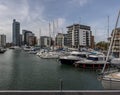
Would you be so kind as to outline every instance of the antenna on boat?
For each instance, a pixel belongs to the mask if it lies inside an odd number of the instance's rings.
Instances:
[[[110,44],[107,55],[106,60],[106,64],[105,62],[104,66],[102,70],[102,73],[104,73],[105,68],[109,57],[110,53],[113,43],[115,35],[116,29],[117,27],[120,14],[120,9],[118,15],[117,19],[114,30],[113,29],[112,37],[110,43]]]

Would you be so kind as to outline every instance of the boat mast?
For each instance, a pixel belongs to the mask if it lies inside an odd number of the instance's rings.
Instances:
[[[109,15],[108,17],[108,37],[109,39]],[[110,40],[108,40],[108,41],[109,41]]]
[[[107,42],[108,40],[107,49],[109,48],[109,16],[107,17],[108,23],[108,28],[107,29],[108,35],[107,40],[108,38]]]
[[[80,50],[80,38],[78,36],[78,50]],[[80,16],[79,27],[79,32],[78,30],[79,33],[78,34],[80,35],[80,28],[81,22],[81,18]]]
[[[113,29],[112,37],[110,43],[110,44],[107,55],[106,60],[106,64],[105,62],[104,66],[102,70],[102,73],[104,73],[105,68],[109,57],[110,53],[113,43],[115,35],[116,29],[117,27],[120,14],[120,9],[118,15],[117,19],[114,30]]]
[[[51,25],[49,21],[49,47],[51,47]]]
[[[39,45],[41,49],[41,27],[39,30]]]
[[[53,19],[53,50],[54,52],[55,40],[54,36],[55,32],[55,24]]]
[[[61,46],[63,49],[64,45],[64,34],[63,33],[64,31],[62,27],[62,33],[63,37],[61,42]]]

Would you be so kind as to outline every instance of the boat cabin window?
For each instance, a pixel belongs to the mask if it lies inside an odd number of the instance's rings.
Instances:
[[[82,58],[86,58],[86,54],[72,54],[73,56],[77,56]]]
[[[99,57],[99,61],[104,61],[106,59],[103,57]]]
[[[87,59],[89,60],[98,61],[98,57],[88,57]]]
[[[79,55],[79,57],[84,58],[86,58],[86,54],[81,54],[83,55]]]

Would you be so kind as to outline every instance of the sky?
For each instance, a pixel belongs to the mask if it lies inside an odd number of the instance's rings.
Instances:
[[[53,21],[55,25],[55,28],[54,33],[56,30],[56,33],[60,32],[61,33],[67,33],[67,29],[66,27],[73,24],[81,24],[91,26],[91,28],[92,32],[95,37],[95,40],[96,42],[101,41],[106,41],[106,40],[108,36],[108,15],[109,17],[109,35],[114,28],[119,10],[120,8],[120,0],[0,0],[0,34],[5,34],[7,38],[7,42],[11,42],[12,40],[12,25],[13,19],[16,19],[19,23],[20,21],[21,32],[21,34],[23,29],[29,30],[34,32],[37,37],[40,35],[45,35],[49,36],[49,22],[51,26],[51,31],[54,31],[53,30]],[[53,35],[52,32],[51,33],[51,35]],[[118,26],[119,28],[119,23]]]

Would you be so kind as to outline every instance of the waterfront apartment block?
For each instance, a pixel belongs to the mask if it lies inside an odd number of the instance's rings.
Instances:
[[[92,32],[90,26],[82,25],[78,24],[74,24],[72,25],[67,27],[68,31],[66,32],[68,33],[67,38],[67,45],[70,47],[74,48],[87,47],[91,47],[91,42],[92,44],[91,40]],[[93,42],[93,39],[92,40]]]
[[[12,41],[14,46],[20,46],[20,23],[18,22],[14,19],[13,21],[12,28]]]
[[[20,47],[22,44],[22,34],[20,34]]]
[[[31,31],[27,30],[22,30],[22,45],[34,46],[36,43],[36,38],[35,34]]]
[[[37,40],[36,36],[29,36],[28,40],[29,46],[35,46],[37,44]]]
[[[0,36],[0,47],[6,47],[6,35],[2,34]]]
[[[114,55],[115,55],[116,57],[120,57],[120,28],[116,28],[116,31],[115,31],[115,36],[114,36],[113,46],[112,46],[112,51]],[[111,40],[111,37],[109,38],[109,41]],[[111,34],[111,36],[114,34]],[[114,31],[114,30],[113,30]],[[112,32],[113,33],[113,32]]]
[[[91,39],[91,48],[94,49],[95,48],[95,44],[94,37],[92,34]]]
[[[52,38],[47,36],[40,36],[40,45],[42,48],[45,47],[50,47],[52,44]]]
[[[56,46],[59,48],[65,47],[64,46],[64,34],[60,33],[59,32],[56,36],[55,41]]]
[[[69,42],[68,38],[68,34],[58,33],[56,36],[56,41],[55,39],[56,45],[58,48],[68,47],[69,46],[68,42]]]
[[[69,46],[68,41],[69,43],[68,38],[68,34],[63,34],[64,38],[64,45],[65,47]]]

